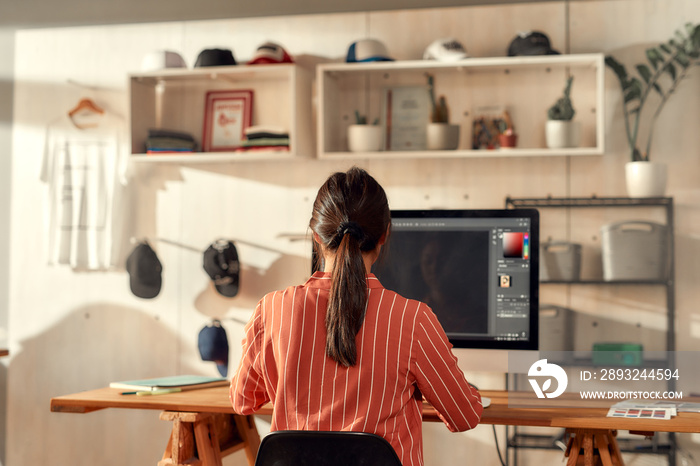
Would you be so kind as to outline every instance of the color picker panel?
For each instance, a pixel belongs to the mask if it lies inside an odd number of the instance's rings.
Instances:
[[[524,246],[524,240],[525,234],[523,233],[508,232],[503,234],[503,258],[523,258]]]

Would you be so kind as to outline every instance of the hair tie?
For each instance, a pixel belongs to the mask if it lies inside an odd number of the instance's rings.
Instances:
[[[341,241],[346,234],[348,234],[355,238],[360,243],[364,238],[364,232],[361,226],[357,222],[352,221],[341,222],[337,230],[337,234]]]

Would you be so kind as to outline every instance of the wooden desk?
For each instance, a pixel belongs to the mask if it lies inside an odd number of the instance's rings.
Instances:
[[[221,466],[221,457],[236,450],[245,449],[249,464],[253,465],[259,442],[259,437],[251,416],[238,416],[232,413],[227,386],[154,396],[139,396],[121,395],[120,390],[104,388],[50,399],[52,412],[86,413],[107,408],[146,409],[161,410],[161,419],[173,421],[173,429],[164,455],[158,466],[199,464],[203,466]],[[582,451],[585,466],[593,465],[595,452],[599,452],[601,463],[607,466],[623,465],[615,435],[617,430],[627,430],[651,435],[655,432],[700,432],[700,413],[680,413],[670,420],[610,418],[605,416],[613,401],[577,402],[581,407],[567,408],[566,398],[559,401],[548,399],[553,408],[513,408],[508,406],[509,393],[505,391],[481,391],[482,395],[492,398],[491,406],[484,410],[480,423],[485,424],[565,428],[570,434],[567,465],[576,465]],[[440,421],[433,406],[424,404],[423,419],[426,423]],[[257,414],[272,414],[272,406],[266,405]],[[192,457],[195,451],[199,452],[197,458]]]

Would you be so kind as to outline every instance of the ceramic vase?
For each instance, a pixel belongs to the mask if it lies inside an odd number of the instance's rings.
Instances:
[[[375,125],[361,125],[355,124],[348,127],[348,144],[350,152],[373,152],[380,151],[382,146],[382,127]]]
[[[625,166],[625,171],[627,192],[629,197],[639,198],[648,197],[664,197],[666,192],[667,178],[667,164],[644,161],[628,162]]]
[[[545,129],[546,143],[548,148],[565,148],[578,147],[580,139],[580,123],[576,121],[547,120]]]
[[[427,127],[427,150],[455,150],[459,146],[460,126],[447,123],[429,123]]]
[[[498,138],[499,140],[499,144],[500,148],[505,149],[512,148],[516,147],[517,143],[517,134],[508,135],[504,134],[499,134]]]

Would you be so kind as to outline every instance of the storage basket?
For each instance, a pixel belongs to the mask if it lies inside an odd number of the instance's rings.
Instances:
[[[604,225],[601,229],[603,276],[605,281],[626,280],[664,280],[667,272],[667,226],[647,221],[625,221]]]
[[[563,241],[552,241],[541,244],[540,253],[540,280],[545,281],[578,281],[580,278],[581,266],[581,245]]]

